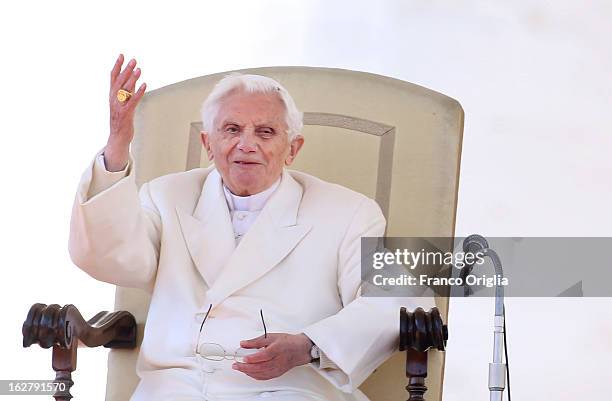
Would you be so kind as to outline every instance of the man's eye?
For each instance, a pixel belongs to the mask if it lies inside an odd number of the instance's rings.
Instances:
[[[233,134],[237,133],[238,132],[238,128],[234,126],[228,126],[230,127],[226,127],[225,131],[228,133]]]
[[[259,135],[265,137],[269,137],[273,136],[273,131],[270,129],[262,129],[258,131]]]

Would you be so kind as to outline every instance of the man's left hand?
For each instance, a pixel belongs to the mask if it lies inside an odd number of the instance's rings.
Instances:
[[[257,380],[266,380],[278,377],[294,367],[311,362],[310,350],[313,344],[311,340],[303,333],[294,335],[283,333],[268,333],[265,339],[263,335],[253,339],[241,341],[240,346],[247,349],[258,348],[264,348],[258,352],[244,357],[244,363],[235,362],[232,366],[233,369],[240,371]]]

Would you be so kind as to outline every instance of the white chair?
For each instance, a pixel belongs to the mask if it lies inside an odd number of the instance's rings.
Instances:
[[[434,91],[396,79],[367,73],[336,69],[300,67],[271,67],[244,70],[240,72],[265,75],[280,81],[293,96],[299,109],[304,111],[304,126],[305,145],[292,168],[312,174],[325,180],[338,183],[376,199],[388,220],[386,236],[454,237],[454,233],[463,124],[463,110],[457,101]],[[158,176],[208,165],[200,141],[200,106],[216,82],[227,73],[220,73],[191,79],[148,92],[137,109],[135,138],[132,149],[136,164],[136,177],[139,185]],[[116,287],[115,310],[132,312],[137,322],[137,347],[133,349],[112,349],[109,354],[106,401],[128,401],[138,382],[135,366],[150,301],[149,294],[137,289]],[[406,357],[398,352],[373,373],[360,388],[374,401],[394,401],[406,399]],[[427,400],[441,400],[444,368],[444,353],[432,351],[428,354]],[[436,302],[445,322],[447,318],[448,299],[437,297]]]

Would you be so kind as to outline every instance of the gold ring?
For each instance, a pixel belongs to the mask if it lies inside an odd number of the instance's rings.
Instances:
[[[117,93],[117,100],[122,103],[126,101],[133,95],[132,93],[128,91],[123,89],[119,89]]]

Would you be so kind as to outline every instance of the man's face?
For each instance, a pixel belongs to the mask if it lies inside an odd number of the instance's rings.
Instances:
[[[302,135],[298,135],[290,142],[288,138],[284,104],[278,95],[273,93],[249,93],[238,90],[229,94],[222,99],[214,124],[214,132],[208,133],[202,131],[202,142],[207,151],[209,160],[213,160],[225,184],[235,195],[244,196],[255,194],[268,188],[280,177],[284,165],[290,166],[304,142]]]

